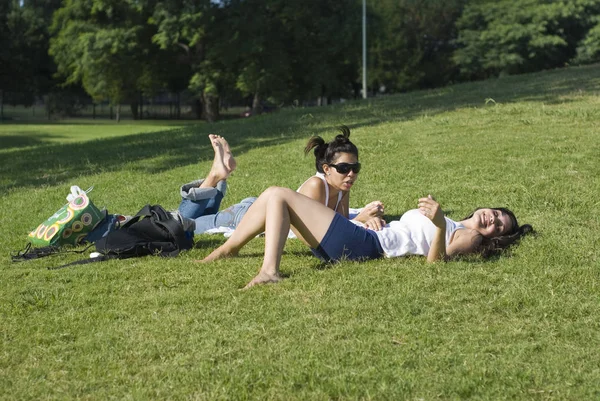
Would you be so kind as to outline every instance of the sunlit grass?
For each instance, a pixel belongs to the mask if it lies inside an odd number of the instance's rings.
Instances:
[[[157,124],[127,126],[108,124],[85,131],[86,125],[56,124],[32,133],[27,125],[13,125],[13,143],[0,145],[0,245],[6,255],[0,264],[0,399],[461,399],[583,400],[600,398],[600,250],[600,174],[598,137],[600,70],[593,66],[494,80],[320,108],[283,110],[271,115],[207,124],[167,127]],[[339,123],[349,125],[364,167],[352,193],[351,207],[382,199],[390,216],[398,216],[414,206],[418,196],[434,193],[450,217],[459,219],[478,206],[509,206],[523,223],[531,223],[538,232],[506,255],[486,262],[477,258],[429,266],[420,257],[321,266],[297,240],[288,242],[281,270],[288,278],[280,284],[239,291],[260,267],[263,239],[252,240],[239,257],[204,266],[193,263],[225,240],[219,236],[197,236],[197,248],[174,259],[143,258],[48,270],[82,256],[70,254],[12,265],[7,254],[24,246],[27,233],[62,205],[70,185],[95,186],[90,198],[99,206],[130,215],[149,202],[177,208],[179,184],[205,174],[213,157],[206,136],[213,131],[228,137],[238,161],[238,169],[230,179],[224,206],[259,193],[272,184],[296,188],[315,171],[313,158],[303,156],[302,148],[311,134],[332,138]],[[0,125],[1,139],[7,125]]]

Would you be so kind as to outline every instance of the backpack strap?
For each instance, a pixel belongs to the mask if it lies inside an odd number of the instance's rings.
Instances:
[[[76,253],[80,254],[86,252],[94,244],[90,244],[82,250],[78,250],[66,249],[63,247],[50,246],[42,247],[32,247],[32,243],[28,243],[25,248],[15,253],[11,253],[11,258],[12,262],[19,262],[28,260],[37,259],[44,257],[55,255],[62,253]]]
[[[122,225],[121,224],[121,228],[125,228],[130,226],[140,220],[144,218],[152,216],[151,207],[148,203],[134,216],[128,221]]]
[[[75,265],[80,265],[98,262],[110,259],[110,257],[105,255],[101,255],[96,257],[84,259],[77,261],[54,267],[47,267],[48,270],[56,270]]]
[[[179,222],[172,218],[162,221],[155,221],[156,224],[162,227],[169,232],[173,239],[178,249],[177,253],[182,250],[190,249],[192,246],[191,240],[187,238],[186,234],[182,226]],[[176,255],[170,255],[175,257]]]

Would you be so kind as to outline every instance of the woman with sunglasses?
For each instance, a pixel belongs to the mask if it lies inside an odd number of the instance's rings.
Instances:
[[[219,206],[226,193],[226,180],[237,165],[225,138],[215,135],[209,135],[215,153],[215,157],[210,171],[206,178],[182,186],[181,190],[182,200],[178,209],[182,216],[195,221],[195,234],[202,234],[209,230],[221,227],[235,229],[256,198],[247,198],[219,212]],[[319,202],[347,218],[349,214],[349,191],[356,181],[361,166],[358,160],[358,148],[349,140],[350,132],[348,127],[342,126],[337,129],[341,132],[328,144],[319,136],[311,137],[305,149],[305,154],[314,149],[316,174],[302,184],[298,192]],[[379,201],[374,201],[364,207],[354,220],[364,223],[374,217],[382,217],[385,206]]]
[[[358,148],[349,140],[350,130],[347,126],[341,126],[337,129],[341,132],[331,142],[327,143],[319,136],[312,137],[305,148],[305,155],[313,150],[315,158],[315,166],[317,173],[302,184],[297,192],[318,201],[347,218],[349,217],[349,192],[356,181],[362,166],[358,160]],[[364,223],[372,217],[383,217],[384,205],[379,201],[374,201],[365,206],[352,220]]]
[[[458,222],[445,217],[438,202],[430,196],[418,199],[417,208],[406,212],[399,221],[393,221],[387,225],[378,217],[374,217],[363,227],[351,222],[321,203],[285,188],[271,187],[261,194],[248,211],[235,231],[229,239],[205,258],[203,263],[226,257],[236,256],[242,247],[258,234],[265,232],[265,247],[263,263],[259,273],[245,288],[255,285],[280,281],[279,267],[289,228],[294,227],[316,256],[328,262],[336,262],[342,259],[359,261],[379,258],[412,255],[426,256],[428,262],[447,260],[458,255],[480,253],[486,256],[510,246],[522,236],[533,230],[530,225],[519,226],[516,217],[510,210],[502,208],[495,209],[485,208],[479,209],[466,218]]]

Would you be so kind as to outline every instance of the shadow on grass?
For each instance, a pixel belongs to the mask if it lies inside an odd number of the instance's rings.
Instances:
[[[339,124],[347,124],[351,129],[374,126],[385,122],[409,120],[424,116],[431,116],[465,107],[484,106],[486,98],[493,98],[496,103],[523,101],[547,103],[560,103],[568,100],[561,98],[567,94],[594,93],[600,90],[600,69],[596,66],[587,66],[464,84],[432,90],[375,98],[368,101],[349,102],[329,107],[283,110],[277,113],[227,121],[219,124],[203,124],[156,132],[106,138],[84,142],[65,144],[45,144],[36,132],[36,138],[25,135],[2,137],[2,148],[17,149],[4,153],[0,167],[0,191],[4,194],[8,189],[61,184],[81,175],[122,170],[125,166],[151,173],[156,173],[195,163],[200,159],[212,159],[213,151],[206,138],[209,133],[220,133],[226,136],[235,154],[240,155],[257,146],[263,147],[285,143],[310,135],[332,136],[335,132],[333,128],[315,128],[312,123],[330,122],[339,118]],[[135,163],[143,160],[153,160],[146,164]],[[72,124],[89,124],[84,121],[77,121]],[[344,123],[344,116],[351,120]]]
[[[58,138],[62,136],[57,135],[53,135],[45,133],[31,132],[34,136],[24,135],[4,135],[0,136],[2,143],[0,149],[4,150],[29,147],[47,145],[45,144],[49,143],[51,138]]]

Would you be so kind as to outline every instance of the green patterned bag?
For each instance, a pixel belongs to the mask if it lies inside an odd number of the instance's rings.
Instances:
[[[71,186],[71,193],[67,197],[68,203],[60,209],[28,235],[28,239],[31,244],[37,247],[42,246],[49,246],[78,245],[83,242],[88,233],[94,229],[106,216],[106,211],[101,211],[92,203],[87,194],[92,188],[85,191],[81,190],[78,186]]]

